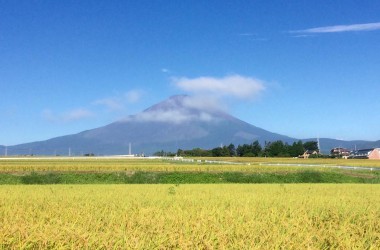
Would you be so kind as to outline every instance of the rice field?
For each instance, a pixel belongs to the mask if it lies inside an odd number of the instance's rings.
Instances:
[[[83,185],[58,184],[54,185],[0,185],[0,249],[279,249],[380,249],[380,186],[375,184],[182,184],[178,185],[170,184],[89,184]],[[271,163],[341,165],[380,167],[380,161],[360,160],[256,158],[219,158],[210,160],[241,162],[237,165],[209,163],[189,162],[181,162],[156,159],[50,158],[35,158],[31,159],[0,159],[0,174],[9,174],[19,176],[34,172],[49,173],[60,172],[67,173],[128,172],[140,171],[151,172],[230,172],[257,173],[286,173],[304,171],[304,167],[272,166]],[[312,167],[313,171],[344,171],[323,167]],[[351,174],[372,178],[376,171],[370,174],[357,172]]]
[[[249,158],[251,157],[242,158],[238,157],[234,158],[196,158],[194,162],[183,162],[158,159],[130,159],[126,158],[122,159],[103,158],[99,157],[91,158],[81,157],[71,158],[54,158],[0,159],[0,173],[46,172],[101,172],[144,171],[151,171],[158,172],[162,171],[169,172],[177,171],[186,172],[221,172],[225,171],[234,172],[293,172],[303,170],[302,167],[288,166],[277,166],[269,165],[274,163],[293,164],[320,164],[322,167],[312,167],[321,171],[331,171],[323,166],[331,166],[342,165],[380,168],[380,160],[353,160],[331,159],[303,159],[281,158]],[[238,165],[211,163],[204,164],[204,160],[213,160],[229,162],[242,163]],[[197,159],[202,161],[202,163],[197,163]]]
[[[195,185],[73,185],[18,186],[6,185],[0,187],[0,249],[196,249],[376,249],[380,249],[380,185],[334,184],[271,184],[250,185],[240,184],[201,184]]]

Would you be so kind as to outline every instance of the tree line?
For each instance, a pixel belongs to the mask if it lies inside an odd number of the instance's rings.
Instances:
[[[314,151],[318,151],[318,143],[315,141],[309,141],[304,143],[300,140],[291,144],[279,140],[272,142],[267,142],[262,146],[257,140],[249,144],[238,145],[236,148],[232,143],[227,146],[218,147],[211,149],[206,149],[196,148],[189,150],[178,149],[176,153],[161,151],[155,153],[154,155],[159,156],[175,156],[173,155],[188,157],[256,157],[297,157],[302,154],[307,150]]]

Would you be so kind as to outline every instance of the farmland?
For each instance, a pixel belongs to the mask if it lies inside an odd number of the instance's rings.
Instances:
[[[195,160],[201,160],[203,163],[162,160],[160,159],[110,158],[94,157],[56,158],[26,158],[10,159],[0,158],[0,173],[5,173],[42,172],[104,172],[127,171],[150,171],[169,172],[173,171],[190,172],[194,171],[201,172],[229,171],[236,172],[279,172],[299,171],[303,169],[301,164],[312,165],[320,165],[311,169],[317,169],[321,171],[326,170],[326,166],[332,166],[343,165],[380,168],[380,161],[376,160],[353,160],[331,159],[304,159],[282,158],[259,158],[243,157],[235,158],[231,157],[221,158],[195,158]],[[204,160],[213,160],[229,162],[242,163],[238,165],[212,163],[205,164]],[[300,164],[300,167],[278,166],[273,166],[272,163],[277,164],[281,163],[286,164]]]
[[[84,158],[46,159],[0,159],[0,249],[161,249],[165,248],[186,249],[328,249],[332,248],[349,249],[380,249],[380,186],[375,184],[351,184],[356,183],[379,183],[379,171],[348,170],[328,167],[340,165],[380,167],[379,161],[362,160],[358,161],[345,160],[240,158],[208,159],[213,160],[241,162],[235,165],[211,163],[184,162],[155,159],[118,159]],[[272,165],[273,163],[294,164],[309,164],[313,167]],[[124,183],[151,183],[147,184],[128,184]],[[261,182],[266,184],[244,184]]]
[[[222,183],[380,183],[379,161],[368,161],[312,159],[260,158],[200,158],[192,160],[188,159],[181,160],[134,158],[83,158],[38,158],[0,159],[0,184],[138,184],[149,184]],[[356,169],[339,168],[343,164],[353,166],[361,166]],[[369,167],[374,171],[360,170],[364,167]]]
[[[266,184],[256,185],[217,184],[212,185],[86,185],[2,186],[0,190],[0,248],[11,249],[40,249],[53,248],[76,249],[145,249],[168,248],[195,249],[272,249],[276,248],[297,249],[327,249],[331,248],[350,249],[378,249],[380,245],[380,187],[372,185],[301,184],[293,185]]]

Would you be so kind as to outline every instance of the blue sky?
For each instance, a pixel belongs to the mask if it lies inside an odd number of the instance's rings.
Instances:
[[[355,139],[380,140],[380,3],[376,1],[110,1],[64,1],[0,0],[0,145],[10,145],[50,138],[102,126],[140,111],[175,94],[186,94],[207,97],[238,118],[265,129],[297,138],[326,137],[349,140]]]

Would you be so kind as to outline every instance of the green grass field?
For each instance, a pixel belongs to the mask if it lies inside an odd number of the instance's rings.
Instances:
[[[313,159],[265,158],[197,158],[193,162],[183,161],[176,161],[165,159],[137,159],[129,158],[119,159],[83,157],[79,158],[34,158],[0,159],[0,184],[128,184],[139,183],[143,184],[176,183],[307,183],[380,183],[380,171],[377,171],[380,161],[366,160]],[[375,171],[345,169],[337,168],[338,165],[344,165],[370,167]],[[229,164],[231,162],[236,164]]]

